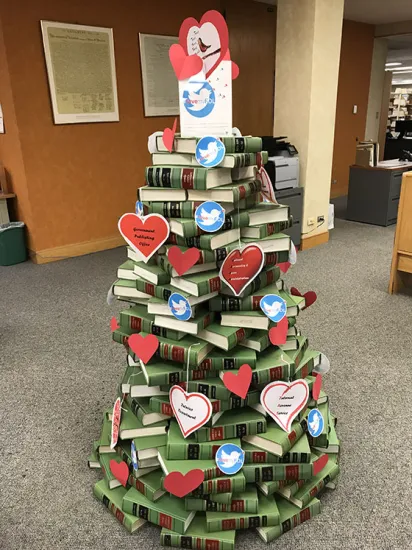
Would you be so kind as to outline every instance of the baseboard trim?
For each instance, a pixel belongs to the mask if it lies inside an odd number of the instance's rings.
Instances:
[[[319,245],[327,243],[329,239],[329,231],[327,231],[316,235],[310,236],[308,236],[302,235],[301,246],[301,250],[306,250],[314,247]]]
[[[52,248],[40,250],[39,251],[29,250],[29,254],[33,262],[37,264],[43,264],[88,254],[105,250],[116,248],[126,244],[121,235],[117,235],[112,237],[88,241]]]

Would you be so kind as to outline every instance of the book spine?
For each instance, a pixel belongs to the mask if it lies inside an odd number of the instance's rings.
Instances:
[[[266,451],[260,450],[252,450],[246,449],[248,450],[244,450],[245,456],[245,464],[256,464],[263,463],[267,464],[274,463],[280,463],[281,457],[276,456]]]
[[[160,540],[161,545],[166,547],[187,548],[195,550],[234,550],[234,543],[227,541],[218,540],[213,538],[213,534],[203,537],[190,536],[173,533],[167,533],[162,530]]]
[[[235,438],[241,438],[247,435],[255,435],[266,431],[266,419],[261,419],[263,420],[243,422],[238,424],[232,424],[223,426],[207,427],[202,427],[195,432],[196,440],[199,442],[212,441]]]
[[[147,207],[147,213],[149,214],[154,213],[162,215],[167,218],[189,218],[193,217],[198,203],[190,202],[158,202],[144,203]]]
[[[209,384],[195,383],[194,381],[190,381],[187,385],[187,391],[192,392],[197,392],[202,393],[211,399],[216,399],[226,401],[230,400],[230,392],[226,387],[222,386],[217,386]],[[202,371],[205,372],[214,372],[212,371]]]
[[[236,517],[224,519],[212,520],[206,518],[208,532],[245,529],[275,525],[279,522],[279,517],[277,513],[276,514],[260,515],[254,515],[247,518],[241,517]]]
[[[214,357],[210,358],[206,357],[200,364],[198,368],[206,370],[217,370],[215,371],[228,370],[239,369],[245,362],[245,360],[234,356],[232,357]],[[248,360],[247,363],[253,370],[256,365],[256,360]]]
[[[288,380],[290,376],[290,369],[288,364],[284,364],[272,367],[263,370],[253,371],[252,376],[252,383],[257,384],[266,384],[273,381],[280,380]]]
[[[129,484],[151,501],[153,501],[154,491],[151,489],[141,481],[141,478],[137,479],[132,475],[130,475],[128,480]]]
[[[123,510],[133,515],[170,530],[183,534],[185,529],[184,521],[167,514],[154,510],[142,505],[127,500],[123,500]]]
[[[174,416],[172,408],[170,404],[171,403],[166,402],[155,397],[151,397],[150,402],[150,407],[152,411],[170,416]]]
[[[318,499],[318,501],[314,502],[307,506],[298,513],[293,516],[289,519],[280,524],[281,530],[283,534],[287,532],[308,520],[317,515],[321,513],[321,503]]]
[[[339,466],[337,465],[332,471],[332,472],[324,477],[314,486],[308,491],[302,495],[298,496],[302,503],[302,507],[304,507],[315,497],[321,493],[321,491],[325,488],[328,483],[338,475],[339,471]]]
[[[133,525],[129,518],[128,519],[121,509],[117,508],[113,502],[102,492],[97,484],[95,484],[94,489],[94,494],[98,500],[100,500],[106,507],[123,526],[131,533]]]
[[[233,196],[234,202],[239,202],[239,201],[259,192],[260,192],[261,188],[261,182],[254,180],[256,181],[247,182],[239,185],[233,189]]]
[[[245,490],[245,479],[243,476],[237,478],[231,477],[226,477],[208,480],[203,482],[198,488],[189,495],[194,497],[201,498],[202,495],[206,495],[214,493],[240,493]]]
[[[149,385],[154,386],[163,386],[170,385],[179,384],[186,381],[186,372],[181,371],[177,371],[172,373],[152,373],[148,376],[149,380]],[[209,377],[211,378],[216,377],[215,371],[207,371],[195,369],[193,370],[189,370],[189,381],[204,380]]]
[[[211,293],[216,291],[220,291],[221,287],[221,280],[218,275],[208,280],[200,282],[197,286],[199,295],[200,296]]]
[[[206,444],[200,445],[197,443],[187,443],[189,442],[181,443],[179,440],[179,443],[167,443],[167,458],[170,460],[210,460],[214,458],[221,444]]]
[[[257,137],[237,137],[227,136],[221,138],[225,146],[226,150],[226,154],[243,153],[255,153],[261,151],[262,146],[262,142],[261,138]]]
[[[207,171],[200,170],[196,168],[188,168],[151,166],[146,168],[146,183],[151,187],[176,188],[206,190],[206,185]]]
[[[145,332],[149,333],[166,338],[177,340],[178,336],[178,331],[172,330],[174,329],[169,329],[155,325],[153,321],[150,321],[141,317],[130,315],[124,315],[122,312],[120,315],[120,324],[121,328],[126,326],[130,330],[137,333],[141,332]]]
[[[279,481],[265,482],[259,482],[257,483],[258,487],[265,487],[265,491],[263,491],[265,495],[270,495],[274,494],[278,491],[284,487],[289,487],[290,482],[283,480],[277,480]]]
[[[253,464],[245,464],[242,470],[248,483],[276,481],[282,480],[291,481],[303,479],[311,479],[313,472],[313,468],[312,464],[284,464],[279,463],[270,465],[266,464],[257,466]]]
[[[282,450],[282,456],[289,452],[293,446],[303,434],[307,429],[307,422],[304,418],[300,423],[295,426],[293,430],[291,430],[283,440],[281,444]],[[309,459],[307,462],[309,462],[310,458]]]

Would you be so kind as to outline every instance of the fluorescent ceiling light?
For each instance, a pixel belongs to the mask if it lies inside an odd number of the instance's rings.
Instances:
[[[398,66],[402,64],[399,62],[389,62],[391,63],[386,63],[385,65],[386,67],[393,66]]]
[[[411,73],[412,73],[412,71],[405,71],[403,72],[393,72],[394,75],[403,75],[401,74],[407,75]]]
[[[407,71],[412,70],[412,66],[407,66],[405,67],[400,67],[396,68],[397,73],[399,71]]]

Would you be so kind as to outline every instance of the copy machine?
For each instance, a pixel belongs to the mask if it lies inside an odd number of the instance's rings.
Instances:
[[[299,161],[298,152],[294,146],[285,140],[286,136],[275,137],[269,136],[262,136],[262,149],[268,152],[269,158],[265,168],[274,186],[275,191],[299,186]]]

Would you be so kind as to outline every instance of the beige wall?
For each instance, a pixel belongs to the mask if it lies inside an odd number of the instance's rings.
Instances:
[[[380,114],[382,106],[382,98],[385,76],[385,64],[387,56],[387,40],[383,38],[375,38],[372,60],[370,83],[369,92],[367,114],[365,134],[365,139],[370,140],[377,141],[379,136]]]
[[[338,76],[343,12],[343,0],[278,0],[275,98],[274,135],[286,134],[296,146],[300,155],[301,177],[300,182],[305,189],[303,220],[303,237],[316,235],[327,231],[327,223],[331,175]],[[325,216],[325,222],[320,228],[307,224],[308,218],[316,218],[321,215]]]

